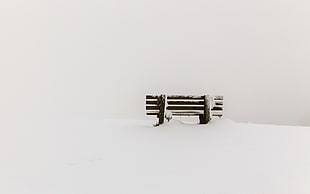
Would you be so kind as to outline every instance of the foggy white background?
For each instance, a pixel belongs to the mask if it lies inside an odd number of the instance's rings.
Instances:
[[[49,0],[45,1],[35,0],[5,0],[0,2],[0,120],[23,119],[91,119],[114,118],[145,119],[145,94],[219,94],[225,97],[225,116],[236,121],[247,122],[297,125],[310,125],[310,94],[309,90],[310,60],[310,3],[306,0],[258,0],[248,1],[244,0],[194,1],[159,0],[155,1],[145,0]]]

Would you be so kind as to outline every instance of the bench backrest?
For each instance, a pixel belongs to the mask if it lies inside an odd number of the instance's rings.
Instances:
[[[223,96],[200,96],[178,95],[146,95],[146,115],[155,115],[160,119],[158,124],[162,124],[164,121],[165,115],[168,116],[167,119],[170,120],[168,114],[172,116],[199,116],[200,124],[205,124],[209,122],[211,118],[216,116],[221,118],[223,115]]]
[[[172,95],[168,95],[166,99],[164,94],[164,100],[165,100],[167,100],[167,104],[165,101],[164,102],[160,102],[159,100],[161,96],[162,95],[146,95],[146,114],[149,115],[158,115],[159,113],[160,108],[160,104],[165,102],[165,109],[171,111],[172,115],[183,116],[187,116],[204,114],[205,101],[204,100],[205,96],[194,96]],[[212,96],[211,95],[210,100],[211,115],[220,117],[223,116],[223,96]]]
[[[174,95],[170,95],[172,96],[167,96],[167,105],[166,110],[170,111],[173,114],[171,115],[184,116],[191,116],[204,114],[205,107],[206,101],[205,103],[206,97],[204,96],[188,96]]]
[[[223,96],[212,96],[211,101],[211,116],[213,117],[217,116],[218,117],[222,117],[223,115],[223,108],[224,104],[223,100],[224,102]]]
[[[157,116],[159,115],[160,105],[160,95],[146,95],[146,114],[149,115],[157,115]]]

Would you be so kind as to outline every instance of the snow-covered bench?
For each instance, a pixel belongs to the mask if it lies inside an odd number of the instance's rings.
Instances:
[[[166,95],[146,95],[146,115],[155,115],[159,120],[158,125],[163,124],[165,117],[168,121],[174,116],[198,116],[199,118],[200,124],[207,124],[211,119],[211,118],[215,116],[220,117],[223,115],[223,96],[213,96],[205,95],[201,96],[179,95]]]

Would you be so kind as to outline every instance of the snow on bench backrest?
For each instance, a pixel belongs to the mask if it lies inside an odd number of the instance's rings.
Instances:
[[[199,116],[200,123],[204,124],[208,123],[212,116],[216,116],[221,117],[223,114],[223,96],[210,96],[202,95],[204,96],[182,95],[166,95],[146,95],[146,115],[156,115],[159,119],[159,124],[163,123],[165,117],[169,120],[174,116]]]

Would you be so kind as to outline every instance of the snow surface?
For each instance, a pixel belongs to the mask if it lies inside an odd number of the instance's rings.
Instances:
[[[310,127],[276,126],[252,124],[239,124],[226,119],[212,121],[209,125],[199,125],[172,120],[169,124],[153,128],[154,120],[139,121],[131,120],[39,121],[41,122],[22,121],[16,122],[0,121],[0,194],[92,194],[115,193],[134,194],[165,193],[169,194],[180,193],[257,194],[266,193],[287,194],[310,193]]]

